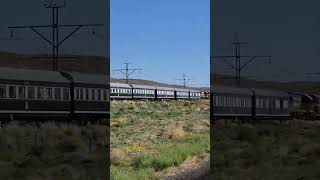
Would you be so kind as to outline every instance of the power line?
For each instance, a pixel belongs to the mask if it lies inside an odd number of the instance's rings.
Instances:
[[[52,46],[52,50],[53,70],[55,71],[59,71],[59,47],[67,40],[83,27],[92,27],[103,26],[103,24],[59,24],[59,10],[60,8],[64,8],[66,3],[64,2],[63,4],[59,5],[51,0],[47,3],[44,7],[52,10],[52,24],[50,25],[33,25],[19,26],[15,26],[7,27],[10,29],[11,37],[15,36],[14,35],[14,29],[29,29],[31,30],[45,41]],[[74,28],[72,32],[67,35],[61,40],[60,41],[59,34],[59,29],[62,28],[66,28],[64,27]],[[39,29],[43,29],[44,28],[52,28],[52,36],[48,38],[44,34],[39,31]]]
[[[239,42],[238,34],[236,33],[235,32],[235,37],[233,43],[232,43],[235,47],[235,55],[227,56],[214,56],[209,59],[213,60],[214,58],[219,59],[221,59],[228,65],[233,69],[236,71],[236,75],[237,87],[240,87],[241,73],[242,70],[254,60],[255,60],[258,58],[268,58],[270,64],[271,58],[271,56],[241,56],[241,45],[247,45],[248,43],[243,42]],[[250,59],[248,60],[243,64],[241,62],[241,58],[246,58]],[[228,61],[230,58],[236,61],[235,66],[234,63]]]
[[[186,88],[186,84],[191,80],[190,78],[186,78],[186,75],[184,74],[182,74],[182,79],[177,79],[177,80],[182,82],[183,84],[184,90]]]
[[[125,74],[126,82],[128,85],[129,83],[129,77],[135,72],[139,70],[144,70],[142,69],[130,69],[129,66],[131,63],[127,62],[123,63],[125,64],[125,68],[123,69],[117,69],[112,71],[119,72],[121,72],[124,76]]]

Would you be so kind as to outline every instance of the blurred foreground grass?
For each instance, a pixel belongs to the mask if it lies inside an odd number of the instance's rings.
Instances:
[[[258,123],[255,127],[244,123],[240,125],[232,123],[225,124],[224,121],[218,121],[216,125],[212,127],[214,134],[212,142],[213,170],[213,176],[215,179],[240,180],[277,180],[292,179],[315,180],[320,179],[320,124],[316,123],[293,120],[288,124],[277,125],[275,124]]]
[[[155,102],[151,101],[147,102],[139,101],[113,101],[111,105],[111,179],[117,180],[136,179],[159,179],[167,173],[168,168],[180,165],[184,161],[190,157],[209,153],[209,129],[210,125],[209,120],[209,101],[204,100],[200,101],[171,101]]]
[[[80,179],[78,180],[105,179],[106,175],[107,157],[107,137],[108,131],[106,126],[100,126],[80,127],[76,125],[58,124],[54,125],[50,123],[43,123],[39,129],[31,123],[18,124],[17,122],[14,122],[0,129],[0,179],[7,180],[16,179],[39,180],[54,179],[65,180]],[[90,146],[90,138],[91,140],[91,149]]]

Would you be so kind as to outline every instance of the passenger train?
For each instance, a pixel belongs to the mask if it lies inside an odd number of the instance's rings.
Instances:
[[[154,86],[139,85],[133,84],[111,83],[110,82],[111,92],[110,97],[115,100],[118,99],[143,99],[156,100],[173,99],[178,100],[176,99],[181,99],[196,100],[201,98],[201,93],[199,90],[187,89],[173,88]]]
[[[249,88],[238,88],[223,86],[213,86],[210,94],[212,110],[211,111],[211,116],[215,119],[252,119],[250,120],[259,119],[292,119],[294,118],[304,120],[320,120],[320,95],[314,94],[297,93],[268,90]]]
[[[0,115],[1,121],[6,120],[23,119],[25,120],[39,118],[39,119],[52,120],[64,119],[71,120],[88,120],[107,119],[109,116],[108,108],[109,110],[109,78],[104,75],[96,75],[73,72],[60,71],[62,72],[39,70],[33,70],[6,68],[0,68]]]

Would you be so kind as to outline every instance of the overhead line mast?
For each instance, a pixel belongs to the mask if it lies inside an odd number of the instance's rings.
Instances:
[[[184,83],[183,84],[184,90],[186,88],[186,84],[192,79],[186,78],[186,75],[184,74],[182,74],[182,79],[176,79],[178,80]]]
[[[135,72],[139,70],[144,70],[142,69],[131,69],[129,68],[129,64],[132,64],[128,62],[123,63],[125,64],[125,68],[123,69],[117,69],[112,71],[117,71],[123,73],[121,74],[125,75],[127,85],[128,83],[129,85],[129,77]]]
[[[241,56],[241,45],[247,45],[248,43],[239,42],[238,36],[236,32],[235,37],[233,43],[232,43],[235,47],[235,55],[227,56],[215,56],[211,57],[211,60],[216,59],[221,59],[232,68],[236,71],[236,75],[237,87],[240,87],[241,75],[241,71],[249,64],[254,60],[258,58],[268,58],[270,64],[271,58],[273,56]],[[241,62],[241,58],[248,58],[250,59],[243,64]],[[235,65],[227,60],[230,59],[230,58],[236,61],[236,63]]]
[[[102,26],[105,24],[59,24],[59,9],[65,7],[65,2],[61,5],[54,3],[50,0],[49,4],[45,4],[45,8],[51,9],[52,11],[52,24],[50,25],[36,25],[16,26],[12,26],[8,27],[10,30],[11,35],[9,36],[13,37],[14,31],[14,29],[30,29],[36,34],[44,40],[50,45],[52,46],[52,50],[53,70],[55,71],[59,71],[59,48],[62,44],[83,27],[93,27]],[[59,29],[66,27],[74,27],[73,31],[67,35],[60,41],[59,33]],[[52,34],[51,38],[46,37],[44,34],[39,31],[39,29],[43,29],[44,28],[52,28]]]

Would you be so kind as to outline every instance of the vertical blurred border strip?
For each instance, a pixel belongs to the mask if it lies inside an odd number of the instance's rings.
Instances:
[[[210,173],[210,179],[215,179],[213,178],[214,174],[213,156],[214,156],[213,152],[214,130],[214,122],[215,124],[214,117],[213,98],[213,86],[214,82],[213,61],[213,57],[212,59],[213,55],[214,35],[214,4],[215,0],[210,0]]]
[[[108,106],[109,109],[107,110],[109,113],[108,115],[107,128],[108,141],[106,153],[107,153],[106,166],[107,170],[106,171],[106,180],[110,180],[110,165],[111,167],[110,159],[110,104],[111,106],[110,99],[110,0],[106,0],[106,22],[106,39],[107,43],[106,44],[106,57],[107,57],[106,61],[107,75],[109,80],[108,84],[109,90],[108,96],[109,94],[108,103],[109,103]]]

